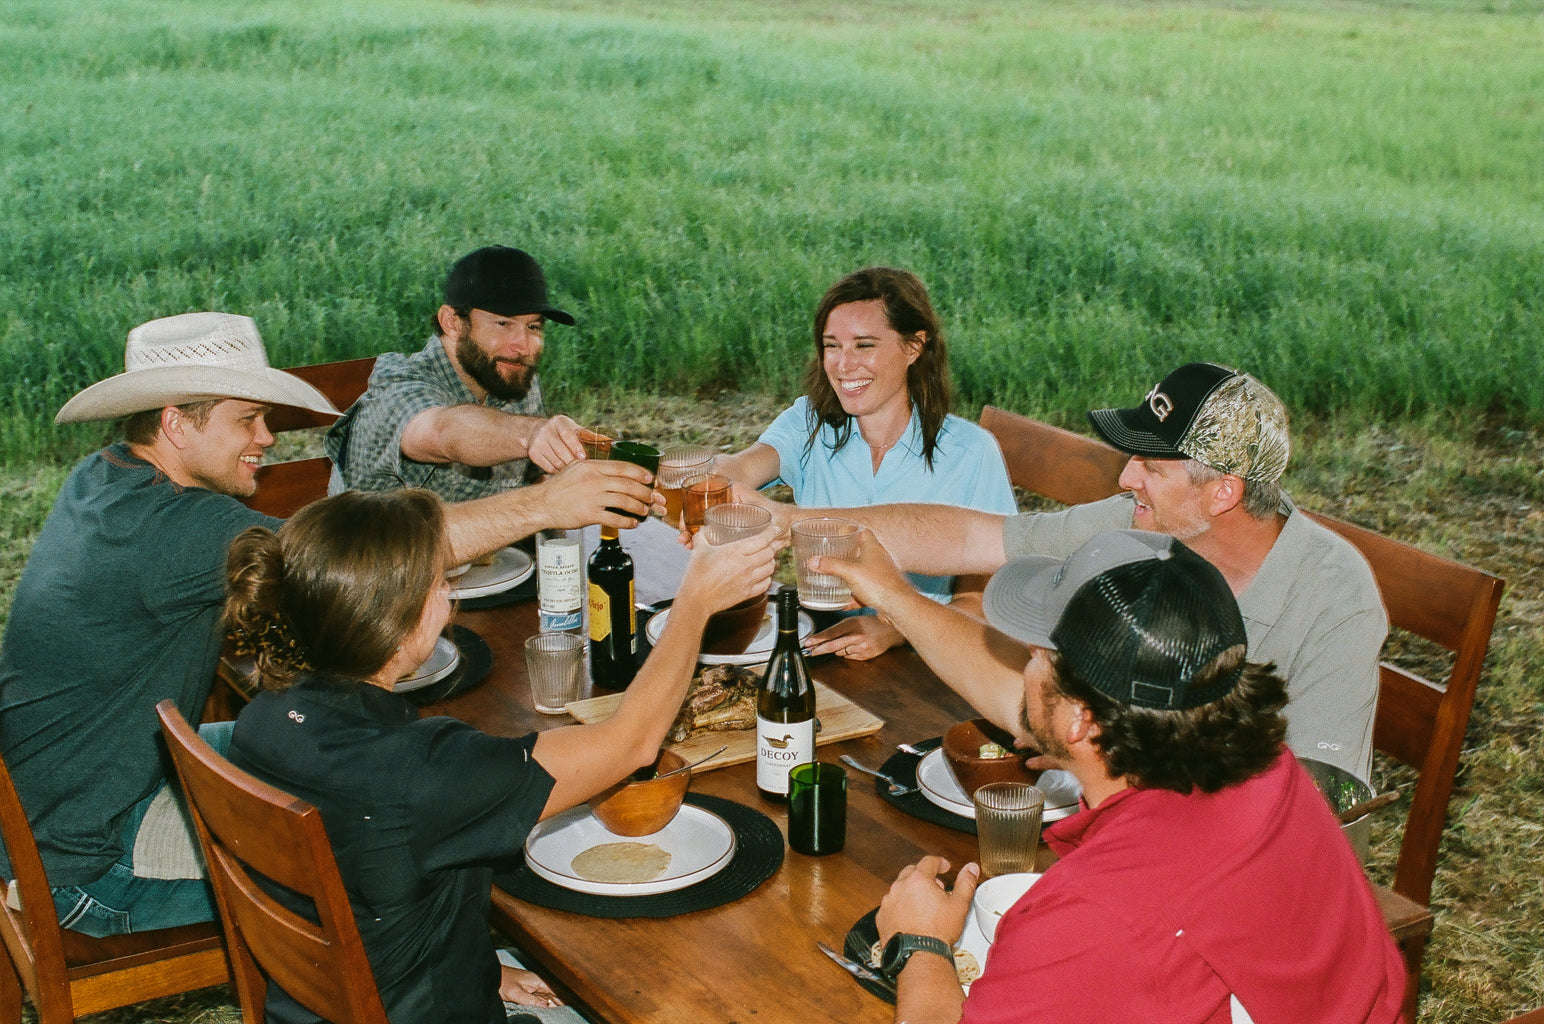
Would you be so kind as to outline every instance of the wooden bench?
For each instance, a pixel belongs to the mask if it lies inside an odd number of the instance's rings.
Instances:
[[[1409,906],[1428,906],[1441,838],[1462,744],[1505,581],[1493,574],[1437,556],[1364,528],[1312,511],[1310,516],[1352,543],[1370,564],[1394,630],[1401,630],[1442,647],[1452,655],[1451,669],[1444,681],[1434,682],[1386,661],[1380,664],[1380,688],[1374,726],[1374,749],[1416,769],[1418,775],[1400,846],[1392,894],[1380,892],[1380,903],[1405,956],[1408,973],[1406,1007],[1413,1020],[1423,952],[1432,921],[1428,909],[1423,926]],[[1013,484],[1066,504],[1105,498],[1119,491],[1118,476],[1128,457],[1096,440],[987,405],[979,422],[998,439]]]
[[[332,462],[324,456],[263,465],[256,474],[257,493],[244,501],[250,507],[278,518],[287,518],[310,502],[326,495]],[[346,410],[366,389],[376,358],[367,357],[329,363],[290,367],[286,371],[310,383],[320,391],[340,410]],[[330,425],[334,417],[297,408],[278,406],[265,417],[269,430],[275,434]]]

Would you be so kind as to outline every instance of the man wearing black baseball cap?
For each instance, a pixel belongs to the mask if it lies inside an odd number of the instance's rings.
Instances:
[[[898,992],[896,1019],[911,1024],[1028,1021],[1298,1024],[1394,1024],[1401,1010],[1405,971],[1362,870],[1315,784],[1283,744],[1285,685],[1270,667],[1245,660],[1245,625],[1227,582],[1214,566],[1172,538],[1139,530],[1099,533],[1064,561],[1035,556],[1010,562],[991,579],[984,608],[993,627],[1031,649],[1021,680],[1018,736],[1080,782],[1085,809],[1048,827],[1043,837],[1060,858],[998,922],[985,971],[964,998],[949,949],[961,936],[979,875],[977,864],[964,865],[949,892],[939,881],[950,865],[934,856],[900,872],[875,921]]]
[[[523,485],[532,464],[551,473],[584,456],[579,427],[567,416],[546,414],[537,373],[548,321],[573,326],[574,317],[549,302],[544,274],[534,258],[520,249],[498,245],[476,249],[453,264],[444,285],[444,302],[431,318],[433,333],[422,351],[409,356],[387,352],[378,358],[366,392],[329,430],[324,445],[336,468],[334,489],[386,490],[407,486],[426,487],[453,501],[469,500]]]
[[[993,572],[1011,557],[1030,555],[1066,556],[1100,531],[1133,527],[1175,536],[1217,568],[1228,582],[1244,616],[1252,659],[1275,663],[1289,684],[1288,742],[1297,752],[1369,777],[1378,684],[1377,659],[1388,628],[1386,615],[1370,568],[1351,544],[1299,511],[1279,488],[1290,450],[1285,409],[1273,393],[1251,376],[1213,364],[1193,362],[1170,373],[1133,408],[1092,411],[1088,418],[1106,442],[1131,456],[1119,480],[1125,494],[1057,512],[996,516],[940,505],[888,505],[836,512],[866,524],[905,571],[933,574]],[[994,721],[1017,686],[1013,655],[996,652],[984,626],[933,602],[915,603],[908,592],[883,589],[861,599],[887,617],[942,678]],[[831,511],[779,509],[786,521]],[[977,642],[961,642],[974,631]]]

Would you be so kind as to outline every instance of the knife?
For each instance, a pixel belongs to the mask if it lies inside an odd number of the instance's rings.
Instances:
[[[822,942],[817,942],[817,947],[828,957],[855,978],[876,984],[893,993],[896,991],[896,985],[891,979],[868,967],[838,953]]]

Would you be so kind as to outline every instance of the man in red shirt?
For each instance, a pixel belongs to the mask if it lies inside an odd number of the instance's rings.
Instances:
[[[1269,665],[1247,663],[1244,621],[1221,573],[1172,537],[1140,531],[1113,531],[1096,536],[1064,562],[1042,556],[1012,561],[994,576],[984,596],[990,624],[1030,648],[1020,714],[1021,741],[1078,778],[1086,808],[1047,829],[1045,839],[1061,858],[1002,919],[982,975],[964,998],[949,952],[963,925],[980,872],[974,863],[961,868],[951,893],[939,879],[950,865],[931,857],[903,870],[881,905],[878,921],[886,968],[898,978],[897,1022],[1172,1022],[1176,1024],[1391,1024],[1399,1018],[1405,970],[1360,867],[1321,794],[1284,745],[1286,686]],[[895,584],[878,545],[868,544],[854,589]]]

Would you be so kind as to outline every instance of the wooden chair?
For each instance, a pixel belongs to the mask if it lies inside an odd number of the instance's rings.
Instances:
[[[1118,479],[1129,457],[1097,440],[988,405],[982,408],[979,425],[994,435],[1001,449],[1012,484],[1065,505],[1081,504],[1109,497],[1121,491]]]
[[[255,496],[244,500],[250,507],[276,517],[287,518],[310,502],[326,495],[332,465],[326,457],[315,457],[261,466],[256,477],[258,487]],[[340,410],[346,410],[366,389],[375,361],[374,356],[329,363],[290,367],[285,370],[315,386]],[[335,417],[297,408],[278,406],[266,418],[267,426],[274,434],[329,425]]]
[[[1439,847],[1462,743],[1505,581],[1492,574],[1442,558],[1367,529],[1311,511],[1309,515],[1353,544],[1370,564],[1393,627],[1440,646],[1453,654],[1452,667],[1445,682],[1435,683],[1385,661],[1380,666],[1380,691],[1374,726],[1374,748],[1417,770],[1418,778],[1403,832],[1393,890],[1423,908],[1429,903]],[[1014,484],[1064,503],[1095,500],[1116,492],[1122,455],[1095,440],[987,406],[979,422],[997,437]],[[1409,969],[1407,1004],[1412,1020],[1424,948],[1430,925],[1429,916],[1424,925],[1406,924],[1397,933]]]
[[[240,771],[210,748],[185,721],[170,700],[156,705],[166,741],[188,800],[204,852],[226,934],[233,974],[245,1022],[262,1023],[268,978],[298,1002],[333,1024],[386,1024],[387,1019],[320,813],[312,806]],[[257,882],[258,877],[279,884],[311,902],[317,921],[291,911]]]
[[[9,956],[9,965],[0,965],[0,1021],[20,1022],[23,996],[31,1000],[40,1024],[67,1024],[80,1016],[228,982],[230,975],[219,927],[215,922],[96,939],[61,927],[35,838],[6,765],[0,759],[0,834],[11,863],[12,879],[0,879],[0,928]],[[16,899],[6,899],[7,889]]]
[[[1503,1024],[1544,1024],[1544,1007],[1530,1011],[1511,1019]]]

